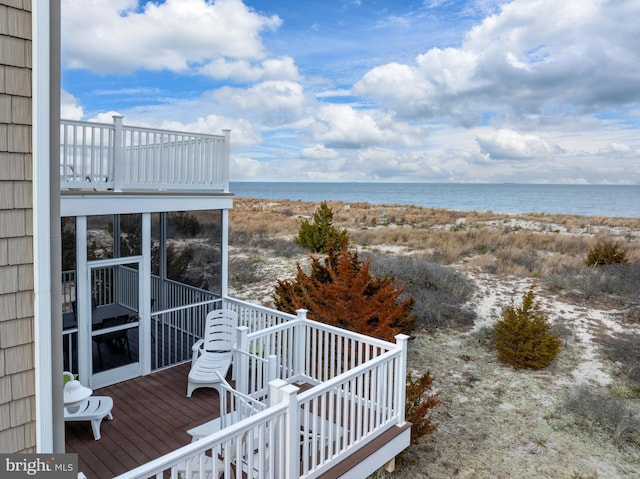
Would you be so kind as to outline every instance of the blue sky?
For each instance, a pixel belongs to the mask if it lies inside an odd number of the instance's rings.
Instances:
[[[640,22],[640,3],[636,0],[426,0],[422,1],[312,0],[170,0],[150,2],[131,0],[62,0],[62,117],[109,122],[116,112],[129,124],[211,133],[232,129],[231,180],[282,181],[353,181],[573,183],[640,184]]]

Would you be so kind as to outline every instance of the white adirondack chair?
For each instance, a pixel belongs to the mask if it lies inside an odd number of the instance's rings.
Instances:
[[[187,397],[191,397],[193,391],[198,388],[206,387],[215,388],[222,397],[221,379],[226,376],[232,361],[234,344],[236,337],[237,315],[234,311],[223,309],[211,311],[206,317],[204,338],[196,342],[192,348],[193,355],[191,368],[188,377]]]

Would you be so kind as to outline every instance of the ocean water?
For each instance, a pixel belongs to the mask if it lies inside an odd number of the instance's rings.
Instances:
[[[518,184],[378,183],[272,182],[230,182],[230,191],[240,197],[252,197],[270,199],[285,199],[311,201],[335,200],[349,202],[367,202],[373,204],[410,204],[427,207],[464,211],[492,211],[496,213],[554,213],[591,216],[614,216],[640,218],[640,185],[619,186],[603,185],[542,185]]]

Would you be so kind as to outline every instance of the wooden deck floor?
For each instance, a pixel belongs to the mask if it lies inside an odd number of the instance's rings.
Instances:
[[[215,390],[207,388],[196,389],[190,399],[186,397],[187,379],[190,363],[185,364],[94,391],[94,395],[110,396],[113,400],[113,420],[103,420],[101,428],[101,440],[94,440],[89,422],[66,422],[66,453],[78,453],[79,470],[89,479],[109,479],[192,442],[187,430],[213,419],[219,415],[219,397]],[[386,432],[375,441],[366,445],[354,454],[323,475],[321,479],[332,479],[341,475],[359,462],[364,460],[384,444],[391,441],[409,425],[404,428],[393,428]],[[303,390],[309,387],[304,385]]]
[[[89,422],[66,422],[66,452],[78,454],[80,471],[90,479],[104,479],[111,478],[189,443],[192,439],[185,431],[218,416],[219,400],[217,392],[213,389],[203,388],[196,390],[190,399],[186,397],[187,379],[190,363],[93,391],[95,395],[105,395],[113,398],[113,421],[103,420],[101,428],[101,440],[94,440]]]

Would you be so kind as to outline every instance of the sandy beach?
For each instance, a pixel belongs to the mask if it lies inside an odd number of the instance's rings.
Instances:
[[[600,424],[566,410],[567,398],[583,384],[603,399],[603,409],[612,405],[607,400],[623,402],[632,423],[640,419],[640,388],[629,368],[640,367],[640,295],[617,297],[615,293],[579,295],[580,285],[548,280],[571,268],[580,268],[591,242],[602,236],[623,242],[633,271],[640,260],[640,219],[551,215],[499,215],[491,213],[459,212],[394,205],[328,203],[334,212],[334,226],[347,229],[353,247],[360,251],[428,258],[464,274],[474,283],[474,294],[466,306],[474,311],[475,317],[472,327],[414,331],[410,346],[409,368],[417,374],[430,369],[443,404],[433,411],[439,428],[397,458],[396,471],[387,477],[408,478],[640,478],[640,431],[635,430],[616,436],[611,424]],[[301,219],[310,218],[318,204],[296,201],[271,201],[237,198],[230,216],[231,268],[252,268],[251,281],[231,282],[230,295],[270,306],[276,279],[292,278],[296,263],[307,264],[309,253],[293,249],[278,255],[297,232]],[[512,299],[519,299],[535,281],[544,312],[563,340],[562,352],[549,368],[539,371],[516,371],[499,362],[488,331]],[[629,335],[638,338],[627,362],[612,361],[605,352],[607,341]]]

